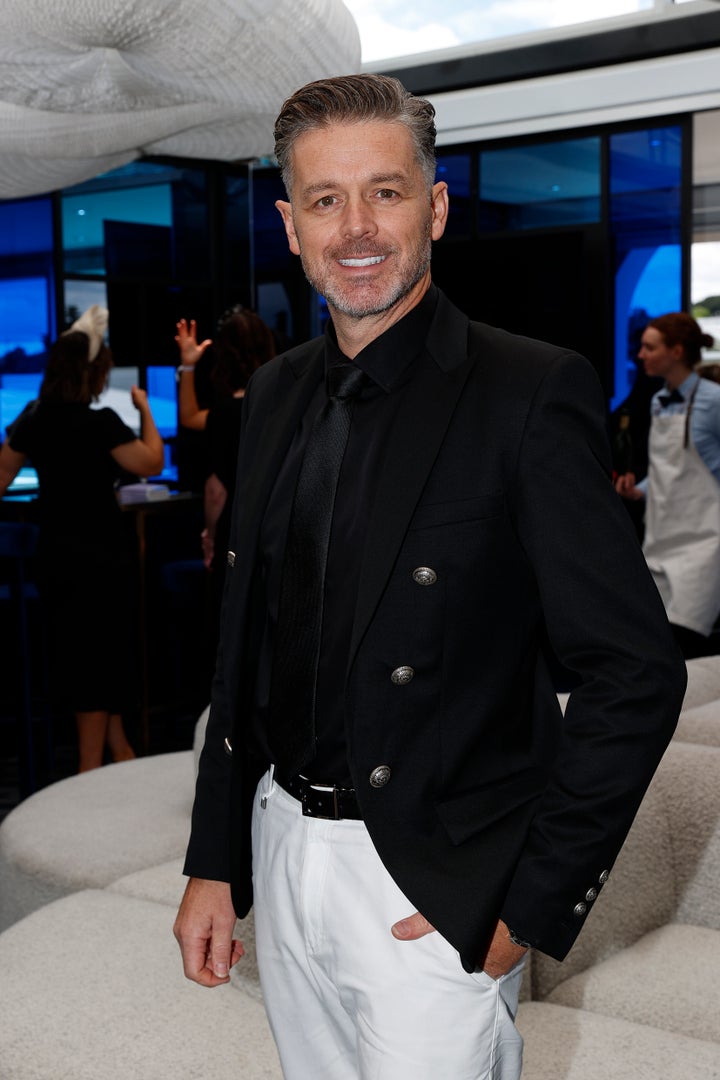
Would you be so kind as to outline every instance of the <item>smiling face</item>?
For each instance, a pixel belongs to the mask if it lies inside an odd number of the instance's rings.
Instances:
[[[275,203],[283,218],[291,251],[300,256],[307,279],[327,301],[335,322],[380,318],[386,326],[396,321],[418,302],[430,284],[431,241],[443,235],[447,211],[447,186],[441,182],[428,189],[409,130],[401,122],[371,121],[346,124],[336,123],[305,132],[297,138],[292,150],[292,201]]]
[[[668,346],[664,336],[656,327],[649,326],[644,330],[641,340],[641,346],[638,356],[642,363],[646,374],[652,376],[662,377],[671,388],[677,388],[686,378],[691,366],[686,362],[684,350],[682,345]]]

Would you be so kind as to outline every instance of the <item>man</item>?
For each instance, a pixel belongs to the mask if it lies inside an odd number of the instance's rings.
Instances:
[[[290,245],[315,288],[326,297],[332,321],[326,335],[265,365],[248,385],[218,664],[185,872],[192,875],[175,925],[187,977],[210,987],[225,982],[243,947],[232,939],[234,919],[254,905],[259,968],[268,1011],[286,1078],[516,1079],[521,1069],[521,1042],[513,1024],[524,956],[530,944],[561,960],[592,909],[677,720],[686,678],[625,510],[610,483],[601,391],[589,364],[571,352],[468,321],[430,282],[430,247],[443,233],[448,211],[447,185],[434,181],[434,109],[385,76],[361,75],[314,82],[286,101],[276,124],[276,151],[290,201],[278,203]],[[546,660],[551,650],[578,681],[562,717]],[[340,411],[342,434],[324,432]],[[352,390],[334,390],[339,378],[353,380]]]

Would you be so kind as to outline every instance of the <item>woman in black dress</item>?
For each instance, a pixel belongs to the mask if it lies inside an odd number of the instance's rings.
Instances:
[[[52,347],[38,400],[30,404],[15,422],[0,452],[0,498],[27,459],[36,468],[39,484],[38,582],[47,628],[53,691],[57,704],[75,713],[79,743],[79,772],[102,765],[106,745],[114,762],[135,757],[123,727],[122,714],[136,700],[133,598],[136,592],[132,543],[116,499],[115,484],[121,469],[139,476],[153,475],[163,467],[163,444],[152,417],[145,392],[133,386],[130,396],[140,415],[140,438],[110,408],[90,408],[105,386],[113,359],[103,342],[108,312],[94,304]]]

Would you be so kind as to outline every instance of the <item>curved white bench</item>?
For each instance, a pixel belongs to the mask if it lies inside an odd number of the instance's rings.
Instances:
[[[716,655],[687,660],[688,683],[683,705],[683,711],[689,709],[715,701],[720,701],[720,656]]]
[[[718,1044],[583,1010],[539,1002],[530,1002],[520,1006],[516,1023],[525,1041],[522,1080],[707,1080],[720,1074],[720,1048]]]
[[[282,1074],[262,1003],[236,983],[209,990],[184,979],[179,951],[172,935],[175,907],[105,889],[80,891],[45,906],[0,934],[0,1059],[2,1080],[119,1080],[191,1080],[212,1077],[217,1080],[280,1080]]]
[[[21,802],[0,824],[0,931],[22,917],[55,899],[86,888],[101,888],[134,871],[145,869],[183,855],[187,844],[194,787],[194,752],[181,751],[110,765],[57,782]]]

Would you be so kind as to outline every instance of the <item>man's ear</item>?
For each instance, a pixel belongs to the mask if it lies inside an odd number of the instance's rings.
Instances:
[[[432,189],[431,196],[432,219],[431,232],[432,240],[438,240],[443,235],[447,221],[449,206],[447,183],[441,181],[434,184]]]
[[[282,218],[291,252],[296,255],[300,255],[300,249],[295,230],[291,206],[291,203],[281,200],[276,200],[275,206]]]

